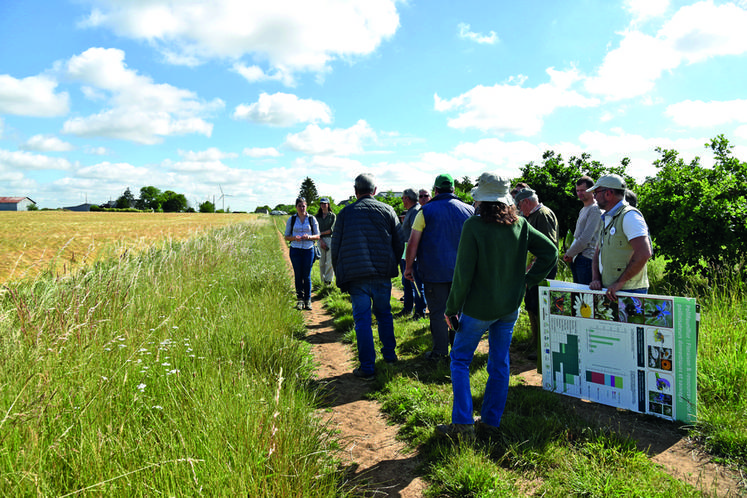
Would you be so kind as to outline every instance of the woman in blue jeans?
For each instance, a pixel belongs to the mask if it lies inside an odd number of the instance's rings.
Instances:
[[[489,376],[485,389],[478,429],[483,429],[489,433],[498,429],[506,403],[510,375],[509,364],[509,349],[513,330],[526,287],[538,284],[557,263],[557,248],[549,239],[518,216],[510,191],[510,180],[491,173],[482,173],[472,194],[477,206],[477,215],[470,218],[464,223],[459,244],[453,282],[446,305],[445,318],[451,328],[457,328],[451,354],[451,372],[453,395],[452,423],[436,427],[438,434],[448,436],[472,436],[475,430],[469,368],[476,349],[484,333],[488,331],[489,348],[487,368]],[[527,251],[537,257],[534,265],[525,274]]]
[[[285,231],[285,240],[290,241],[290,249],[289,254],[294,272],[297,301],[297,309],[311,310],[311,272],[314,260],[314,241],[318,240],[320,236],[317,220],[307,213],[307,202],[303,197],[296,198],[296,213],[288,219]]]

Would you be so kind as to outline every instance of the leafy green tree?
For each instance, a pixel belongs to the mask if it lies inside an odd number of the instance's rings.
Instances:
[[[129,187],[127,187],[123,194],[116,200],[116,208],[122,209],[131,208],[135,206],[136,202],[135,198],[131,191]]]
[[[202,213],[214,213],[215,211],[215,206],[212,202],[208,201],[205,201],[199,205],[199,212]]]
[[[296,212],[295,205],[291,204],[279,204],[275,206],[274,210],[281,211],[283,211],[287,213],[291,213],[291,214]]]
[[[401,197],[394,194],[393,191],[389,190],[383,195],[377,195],[376,198],[378,200],[393,207],[395,211],[398,215],[404,214],[405,210]]]
[[[714,275],[714,270],[724,270],[729,273],[745,271],[744,249],[747,244],[747,164],[731,156],[732,147],[723,135],[719,135],[704,146],[713,150],[715,158],[714,168],[706,168],[701,166],[699,157],[686,164],[675,150],[656,149],[660,156],[653,164],[659,169],[655,178],[647,178],[639,190],[639,207],[644,215],[657,248],[672,261],[667,262],[667,270],[671,276],[693,273],[699,273],[705,276]]]
[[[310,177],[306,177],[302,183],[299,192],[299,196],[306,199],[308,207],[315,203],[318,199],[318,194],[317,189],[314,182]]]
[[[461,180],[457,179],[454,180],[454,184],[455,190],[460,190],[469,194],[475,186],[475,184],[469,177],[465,175]]]
[[[162,194],[161,199],[162,202],[161,206],[164,212],[185,212],[188,206],[188,202],[185,196],[169,190],[167,190]]]
[[[136,203],[137,209],[146,210],[152,209],[154,211],[160,211],[162,202],[161,197],[162,193],[157,187],[150,186],[140,188],[140,196]]]
[[[620,167],[606,167],[600,162],[591,160],[591,156],[585,152],[580,157],[572,156],[566,164],[561,155],[551,151],[547,151],[543,154],[542,165],[536,165],[533,161],[527,164],[521,169],[522,176],[514,180],[513,184],[523,180],[537,193],[539,200],[555,213],[559,224],[559,238],[565,242],[567,232],[574,230],[579,211],[582,206],[575,194],[575,183],[582,175],[587,175],[596,180],[604,174],[616,173],[624,177],[629,188],[635,191],[635,180],[626,173],[626,168],[629,162],[627,158],[622,159]]]

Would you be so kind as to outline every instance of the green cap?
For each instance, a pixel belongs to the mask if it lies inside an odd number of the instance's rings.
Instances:
[[[434,183],[434,188],[444,189],[448,189],[453,187],[453,179],[451,175],[447,174],[438,175]]]

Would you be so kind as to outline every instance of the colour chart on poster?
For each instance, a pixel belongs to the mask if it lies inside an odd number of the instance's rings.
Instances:
[[[590,291],[587,286],[558,281],[549,281],[549,287],[540,287],[540,326],[542,345],[542,373],[544,389],[591,401],[672,420],[692,422],[696,419],[697,381],[697,339],[699,319],[699,309],[694,298],[636,294],[619,292],[617,301],[608,300],[603,291]]]

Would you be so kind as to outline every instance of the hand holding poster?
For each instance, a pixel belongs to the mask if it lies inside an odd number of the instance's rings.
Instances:
[[[590,291],[588,286],[550,280],[550,287],[540,287],[540,327],[542,346],[542,372],[544,389],[608,405],[657,416],[662,418],[687,422],[695,422],[697,393],[696,382],[697,335],[699,315],[696,299],[620,292],[616,301],[609,301],[603,291]]]

